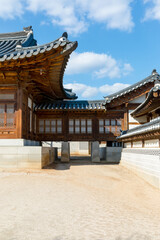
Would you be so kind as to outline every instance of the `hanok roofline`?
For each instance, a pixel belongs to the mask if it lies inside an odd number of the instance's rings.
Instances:
[[[62,86],[64,72],[71,52],[75,50],[77,46],[77,42],[71,42],[67,39],[67,35],[65,32],[61,37],[54,41],[43,45],[37,46],[37,41],[34,39],[32,27],[24,28],[24,31],[19,32],[9,33],[0,34],[0,78],[7,78],[8,73],[13,71],[18,72],[17,77],[24,83],[23,79],[24,79],[23,73],[28,73],[27,78],[27,87],[31,89],[34,97],[38,96],[39,98],[37,102],[43,102],[47,100],[77,99],[77,97],[71,90],[63,88],[63,84]],[[138,83],[134,84],[129,87],[110,95],[105,98],[106,104],[109,104],[111,106],[113,101],[115,102],[112,107],[116,105],[121,105],[125,100],[116,102],[113,100],[121,99],[130,94],[143,87],[146,87],[147,91],[151,87],[150,83],[153,83],[156,79],[156,74],[157,74],[154,70],[151,75]],[[135,93],[133,98],[137,97]]]
[[[49,103],[44,103],[36,105],[35,110],[94,110],[105,110],[105,100],[101,100],[89,101],[85,100],[73,101],[70,100],[66,101],[62,100],[64,101],[56,101]]]
[[[4,55],[8,55],[11,53],[18,51],[19,48],[33,46],[37,46],[37,41],[33,38],[33,34],[32,27],[27,27],[29,28],[24,28],[24,31],[19,32],[7,33],[0,34],[0,61],[3,61],[4,58],[3,57]]]
[[[117,92],[110,95],[104,97],[106,100],[106,104],[109,104],[115,100],[119,99],[120,98],[125,97],[125,95],[130,94],[143,87],[150,83],[152,83],[153,84],[156,80],[157,82],[157,76],[158,74],[155,69],[152,72],[152,74],[146,78],[134,84],[132,84],[132,85]]]
[[[154,109],[155,109],[159,110],[160,106],[159,105],[159,101],[158,101],[160,98],[160,76],[157,74],[156,73],[156,78],[155,83],[153,88],[151,88],[150,92],[149,92],[147,97],[144,102],[143,102],[133,111],[131,115],[136,118],[137,117],[139,117],[144,115],[150,112]]]
[[[75,99],[78,97],[70,90],[64,89],[62,84],[64,72],[70,55],[77,47],[77,42],[72,42],[67,39],[67,33],[64,33],[61,37],[54,41],[47,44],[42,45],[38,46],[36,41],[33,37],[33,32],[31,27],[27,27],[29,28],[24,28],[23,32],[0,34],[0,78],[5,79],[6,83],[8,83],[6,79],[9,74],[18,73],[16,78],[21,78],[21,83],[28,84],[27,86],[33,94],[35,99],[39,98],[38,102],[40,101],[44,101],[44,99]],[[27,76],[27,81],[29,82],[24,81],[24,75]]]

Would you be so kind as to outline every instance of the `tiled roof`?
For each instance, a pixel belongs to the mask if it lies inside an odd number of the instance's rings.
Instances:
[[[123,134],[123,131],[122,134],[119,138],[118,136],[118,139],[122,139],[134,136],[139,134],[143,134],[157,130],[159,130],[160,128],[160,117],[159,117],[155,119],[154,119],[147,123],[141,125],[132,129],[127,131],[127,132]]]
[[[37,110],[70,110],[70,109],[73,110],[105,110],[105,100],[89,101],[82,100],[76,101],[65,100],[63,101],[56,101],[48,103],[39,104],[34,108]]]
[[[20,59],[27,58],[38,55],[51,50],[51,49],[55,49],[59,47],[60,46],[64,48],[65,52],[69,50],[77,47],[77,42],[69,42],[67,38],[62,36],[58,39],[47,44],[37,46],[36,44],[36,40],[34,40],[32,30],[31,30],[27,32],[27,35],[23,32],[7,34],[0,34],[0,62],[1,62]],[[62,53],[63,55],[63,50]]]
[[[135,90],[136,89],[137,89],[142,86],[150,82],[154,82],[156,79],[156,75],[151,75],[141,81],[138,82],[126,88],[124,88],[124,89],[113,94],[109,95],[105,97],[107,103],[110,103],[112,100],[122,96]]]
[[[143,102],[130,114],[134,117],[138,116],[136,115],[143,111],[143,109],[147,107],[147,105],[150,101],[153,97],[154,99],[153,93],[159,91],[160,91],[160,85],[155,85],[150,91],[147,97],[144,102]],[[157,107],[159,104],[159,100],[157,103]],[[146,109],[147,113],[149,109]]]
[[[37,44],[36,40],[33,37],[33,32],[31,27],[29,28],[25,28],[25,30],[24,31],[11,33],[6,33],[0,34],[0,61],[3,61],[3,59],[7,59],[7,55],[8,57],[11,53],[15,53],[14,56],[16,56],[16,52],[18,51],[18,46],[20,46],[22,48],[33,46],[36,46]],[[3,56],[6,55],[5,57]]]
[[[67,33],[63,33],[63,35],[59,38],[58,39],[46,44],[37,46],[37,41],[33,38],[33,34],[32,27],[24,28],[24,31],[19,32],[0,34],[0,68],[4,68],[3,63],[3,62],[10,61],[19,60],[19,64],[21,64],[20,60],[23,59],[37,56],[41,55],[43,58],[43,54],[46,52],[52,51],[51,53],[54,54],[54,51],[51,50],[53,49],[57,49],[58,51],[59,56],[63,56],[63,58],[61,58],[61,62],[59,65],[59,69],[57,71],[58,76],[56,80],[54,77],[54,70],[52,75],[53,79],[50,80],[50,84],[52,89],[52,97],[62,99],[75,99],[77,98],[76,94],[69,90],[63,88],[62,82],[64,71],[68,61],[69,57],[69,56],[73,50],[75,50],[78,44],[77,41],[73,42],[72,42],[67,39],[68,37]],[[50,95],[50,91],[46,92],[49,93]]]

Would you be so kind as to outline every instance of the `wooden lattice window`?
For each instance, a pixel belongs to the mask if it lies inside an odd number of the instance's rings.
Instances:
[[[40,119],[39,122],[39,133],[54,134],[61,134],[62,132],[62,119],[50,119],[44,120],[46,119]]]
[[[44,121],[46,120],[39,120],[39,133],[44,133]]]
[[[15,104],[11,103],[0,103],[0,127],[2,127],[11,128],[15,126]]]
[[[72,134],[91,134],[92,132],[92,120],[90,119],[69,119],[69,133]]]
[[[99,119],[99,132],[100,134],[104,134],[107,133],[107,134],[111,133],[116,134],[114,133],[119,133],[121,128],[121,119]]]

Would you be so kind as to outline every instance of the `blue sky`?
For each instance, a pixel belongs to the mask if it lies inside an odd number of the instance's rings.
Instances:
[[[64,80],[64,86],[72,89],[76,92],[80,99],[103,99],[103,97],[141,80],[151,74],[152,71],[155,67],[160,73],[160,62],[159,58],[160,54],[160,0],[81,0],[0,0],[0,33],[6,32],[21,31],[24,27],[32,25],[34,31],[34,35],[40,45],[54,40],[61,36],[64,31],[68,31],[69,40],[73,41],[78,40],[78,48],[72,54],[65,73]]]

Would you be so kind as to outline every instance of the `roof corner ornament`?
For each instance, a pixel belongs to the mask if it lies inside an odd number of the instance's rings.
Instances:
[[[61,35],[63,36],[59,39],[59,41],[64,42],[64,41],[68,41],[68,34],[69,33],[65,32]]]
[[[154,81],[154,87],[159,88],[160,86],[160,76],[157,72],[156,69],[153,69],[152,74],[151,72],[152,76],[152,80]]]
[[[152,74],[154,78],[154,90],[159,89],[160,87],[160,76],[155,69],[152,71]]]
[[[26,33],[27,32],[33,31],[32,26],[27,26],[29,27],[23,27],[23,29]]]
[[[68,33],[66,32],[65,31],[62,35],[62,37],[66,37],[64,38],[68,39]]]
[[[153,76],[158,74],[156,70],[157,69],[153,69],[152,73],[151,73]]]

